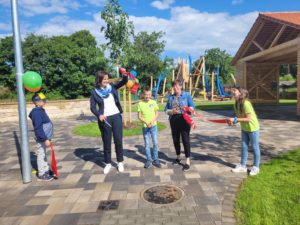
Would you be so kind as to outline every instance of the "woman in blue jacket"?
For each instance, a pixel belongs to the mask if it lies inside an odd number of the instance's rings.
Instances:
[[[183,116],[183,107],[186,106],[190,107],[194,109],[194,103],[192,98],[190,94],[186,92],[182,91],[182,82],[179,80],[174,80],[172,83],[172,87],[174,91],[174,94],[170,96],[166,105],[165,110],[169,117],[173,141],[176,152],[177,157],[174,163],[181,164],[180,153],[181,153],[180,140],[180,136],[181,136],[184,148],[185,158],[186,156],[186,162],[183,166],[183,170],[189,170],[190,166],[190,126],[185,120]]]
[[[123,112],[118,95],[117,89],[118,89],[127,83],[128,79],[128,75],[124,75],[121,81],[115,84],[109,84],[109,74],[104,71],[99,71],[96,73],[95,88],[91,91],[90,104],[90,108],[92,113],[97,117],[98,121],[98,125],[101,132],[102,139],[104,148],[104,157],[106,165],[104,169],[104,174],[110,173],[111,165],[111,147],[112,135],[114,139],[117,160],[118,164],[117,167],[119,172],[124,172],[123,155],[122,130],[122,118],[121,113]]]

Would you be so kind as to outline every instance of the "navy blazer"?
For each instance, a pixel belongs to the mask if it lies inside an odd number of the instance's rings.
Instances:
[[[104,105],[103,98],[98,95],[95,90],[94,88],[91,92],[90,103],[90,109],[91,111],[97,118],[99,121],[99,116],[104,114]],[[121,114],[123,111],[120,102],[117,90],[118,89],[127,83],[128,79],[128,76],[124,76],[123,75],[122,80],[115,84],[111,84],[112,88],[111,94],[113,95],[115,102],[116,105],[120,112]],[[98,105],[98,110],[97,108]]]

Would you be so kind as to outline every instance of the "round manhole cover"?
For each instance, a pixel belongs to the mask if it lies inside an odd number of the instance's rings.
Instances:
[[[156,204],[163,205],[175,203],[179,201],[183,198],[184,194],[183,190],[175,186],[171,185],[157,185],[146,189],[142,194],[143,199],[148,202]]]

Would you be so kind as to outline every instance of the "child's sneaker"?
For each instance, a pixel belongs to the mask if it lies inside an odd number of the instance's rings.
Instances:
[[[111,168],[111,164],[109,163],[110,164],[106,164],[106,167],[105,165],[103,172],[105,173],[103,174],[108,174]]]
[[[152,163],[155,167],[160,168],[161,168],[161,165],[159,160],[157,159],[152,162]]]
[[[53,180],[55,178],[47,172],[42,175],[38,176],[37,181],[47,181],[45,182]]]
[[[230,170],[233,172],[236,173],[247,172],[247,167],[245,166],[241,166],[243,165],[240,164],[236,165],[236,167]]]
[[[145,163],[144,168],[148,169],[149,168],[151,167],[152,163],[150,160],[147,160]]]
[[[123,162],[119,162],[117,167],[119,172],[122,172],[120,173],[124,172],[124,166]]]
[[[259,169],[258,167],[254,166],[253,166],[249,174],[251,175],[249,176],[253,176],[258,174],[260,170]]]

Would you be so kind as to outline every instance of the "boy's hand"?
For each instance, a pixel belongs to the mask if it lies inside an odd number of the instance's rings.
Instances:
[[[45,143],[46,146],[50,146],[50,141],[48,140],[46,140]]]

